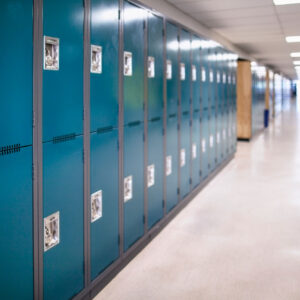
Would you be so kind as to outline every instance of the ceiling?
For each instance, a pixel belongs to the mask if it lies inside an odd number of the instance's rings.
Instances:
[[[296,80],[297,76],[293,63],[293,59],[289,56],[291,52],[300,52],[300,43],[286,43],[285,36],[289,36],[300,35],[300,4],[277,6],[273,5],[273,0],[166,0],[185,13],[191,16],[205,26],[223,36],[236,46],[258,61],[256,62],[269,66],[275,71],[280,72],[284,75]]]

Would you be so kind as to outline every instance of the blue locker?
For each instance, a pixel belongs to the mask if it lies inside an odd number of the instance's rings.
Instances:
[[[131,126],[125,126],[124,131],[124,247],[125,251],[141,237],[144,233],[144,175],[143,171],[144,155],[143,140],[144,128],[143,123],[137,123]]]
[[[209,172],[209,151],[210,153],[209,144],[209,131],[210,133],[209,126],[209,112],[206,110],[202,111],[201,120],[201,162],[202,178],[204,179],[208,176]]]
[[[181,112],[182,114],[186,114],[186,113],[190,114],[190,107],[191,93],[190,82],[191,66],[190,62],[191,54],[191,38],[190,34],[186,31],[185,30],[181,30],[180,35],[180,67],[179,65],[180,72],[179,77],[180,75],[181,95]]]
[[[90,99],[91,107],[91,132],[97,131],[97,129],[111,126],[115,128],[118,124],[118,66],[119,62],[118,55],[119,48],[118,29],[118,22],[119,0],[91,0],[91,44],[95,55],[99,52],[94,48],[98,46],[102,47],[99,51],[101,57],[99,61],[102,66],[98,69],[91,69],[91,76],[90,81],[91,95]]]
[[[147,172],[148,176],[147,180],[148,196],[148,228],[150,228],[156,223],[163,217],[163,193],[164,171],[163,134],[163,122],[161,119],[156,121],[150,122],[148,124],[148,168]]]
[[[70,299],[80,292],[84,286],[84,261],[83,202],[83,138],[78,136],[75,140],[63,141],[56,143],[44,143],[43,148],[44,157],[43,162],[43,178],[44,218],[48,217],[59,211],[59,243],[48,250],[44,252],[44,299]]]
[[[187,114],[182,116],[181,120],[180,131],[180,138],[181,140],[179,157],[180,173],[180,198],[183,199],[190,191],[190,118],[189,114]]]
[[[195,112],[199,112],[201,108],[201,92],[200,88],[201,82],[201,48],[200,50],[201,41],[197,36],[193,36],[192,43],[192,60],[191,73],[192,87],[192,103],[193,111]]]
[[[0,276],[1,283],[0,296],[1,299],[33,299],[33,229],[32,223],[33,219],[32,212],[32,147],[26,147],[15,153],[0,155],[1,202],[0,202],[1,220],[2,224],[0,227],[1,243],[0,252],[0,263],[1,267]]]
[[[210,122],[209,131],[210,131],[209,134],[209,167],[211,173],[215,168],[216,166],[216,157],[217,153],[216,152],[216,110],[212,108],[211,109],[209,115],[209,124]]]
[[[0,63],[1,67],[0,80],[1,84],[0,95],[0,148],[6,146],[18,144],[22,146],[32,145],[32,79],[33,75],[32,67],[33,63],[32,59],[33,55],[33,21],[32,17],[33,1],[27,0],[2,0],[0,3],[1,17],[0,21],[1,35],[1,50]]]
[[[217,156],[216,154],[217,161],[217,165],[219,165],[222,161],[222,125],[223,117],[222,119],[223,111],[223,93],[222,76],[221,78],[222,72],[222,61],[218,59],[217,66],[216,76],[217,94],[217,105],[216,110],[217,108],[216,131],[216,148]],[[222,57],[222,49],[218,47],[218,52],[217,57]]]
[[[57,137],[69,134],[82,134],[83,130],[83,35],[84,5],[82,0],[67,0],[63,1],[55,0],[44,0],[43,4],[44,40],[46,52],[44,56],[43,89],[43,141],[50,141],[53,137]],[[53,54],[57,63],[53,65],[49,63],[46,70],[46,62],[50,55],[50,60],[54,61]],[[46,37],[55,38],[55,47]]]
[[[201,66],[202,64],[201,71],[201,98],[202,110],[207,110],[210,106],[210,95],[209,88],[210,90],[209,75],[209,52],[207,47],[203,46],[201,50]],[[206,41],[202,41],[204,45]]]
[[[216,109],[217,105],[217,95],[216,72],[216,63],[214,50],[213,52],[212,49],[209,49],[208,53],[210,58],[209,69],[209,79],[208,77],[209,83],[209,107],[212,109]]]
[[[124,125],[134,122],[144,120],[144,112],[143,108],[144,102],[144,28],[144,20],[143,16],[145,15],[144,11],[136,6],[126,1],[124,3],[124,62],[126,61],[126,67],[124,63]]]
[[[178,131],[177,127],[178,125],[178,120],[176,114],[172,114],[167,117],[166,143],[167,145],[165,162],[166,166],[166,187],[167,193],[166,197],[167,201],[167,212],[171,211],[178,203],[178,144]]]
[[[91,276],[93,280],[108,266],[118,258],[119,254],[119,221],[118,182],[118,130],[112,130],[98,134],[97,133],[91,134],[91,158],[90,162],[91,182],[91,199],[95,195],[101,193],[99,213],[92,214],[91,225]]]
[[[200,184],[201,177],[200,156],[201,144],[200,123],[200,112],[194,112],[193,115],[192,139],[191,163],[192,171],[192,187],[195,188]]]
[[[149,66],[154,68],[154,74],[148,74],[148,121],[158,117],[162,118],[163,116],[164,103],[163,98],[163,85],[164,73],[163,32],[163,22],[162,18],[153,15],[149,13],[148,16],[148,58],[154,58],[153,65],[148,62]]]

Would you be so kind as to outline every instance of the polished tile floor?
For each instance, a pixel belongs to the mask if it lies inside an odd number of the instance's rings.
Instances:
[[[99,300],[145,300],[162,299],[183,300],[187,299],[222,300],[300,300],[300,112],[297,112],[295,103],[291,102],[265,132],[253,139],[252,143],[239,143],[236,157],[142,252],[94,299]]]

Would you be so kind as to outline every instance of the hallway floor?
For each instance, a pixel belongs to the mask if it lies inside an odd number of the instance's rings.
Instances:
[[[300,112],[297,112],[295,102],[289,107],[272,122],[268,130],[253,139],[251,143],[239,143],[235,158],[135,259],[124,270],[94,299],[99,300],[150,300],[162,299],[183,300],[187,299],[226,300],[300,300],[300,117]]]

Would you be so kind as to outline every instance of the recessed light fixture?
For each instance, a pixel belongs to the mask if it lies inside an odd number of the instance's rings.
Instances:
[[[300,57],[300,52],[294,52],[289,55],[292,57]]]
[[[300,42],[300,36],[287,36],[286,38],[286,42],[291,43],[293,43]]]
[[[300,61],[294,61],[294,63],[293,61],[294,65],[300,66]]]
[[[295,4],[299,4],[300,2],[300,0],[273,0],[274,4],[277,5],[284,5]]]

